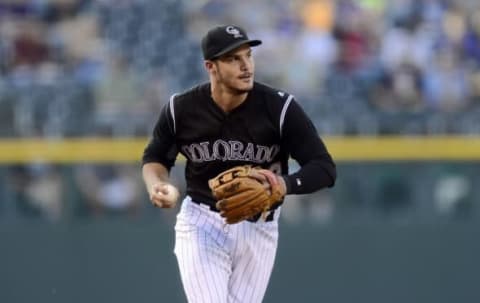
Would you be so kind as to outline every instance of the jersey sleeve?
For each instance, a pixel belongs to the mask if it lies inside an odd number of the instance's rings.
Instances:
[[[282,146],[289,151],[291,157],[297,161],[301,168],[294,173],[284,177],[287,187],[287,193],[292,194],[304,194],[313,192],[322,188],[334,186],[336,176],[336,169],[335,164],[324,143],[318,134],[314,125],[311,120],[296,101],[292,100],[286,109],[285,115],[282,127]]]
[[[174,102],[171,102],[164,105],[160,113],[158,120],[155,125],[152,137],[144,150],[143,156],[142,160],[143,164],[154,162],[162,164],[169,170],[173,167],[178,153],[175,142],[175,123],[174,112],[172,108]]]

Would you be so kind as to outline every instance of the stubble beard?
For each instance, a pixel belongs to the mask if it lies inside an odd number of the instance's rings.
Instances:
[[[241,95],[247,93],[251,91],[253,87],[253,85],[249,85],[249,87],[245,88],[239,88],[231,86],[227,86],[230,91],[234,94],[237,95]]]
[[[218,80],[221,85],[225,87],[228,91],[234,95],[241,95],[250,92],[253,88],[253,81],[249,84],[247,88],[238,88],[240,87],[234,85],[233,81],[228,81],[219,71],[218,76]]]

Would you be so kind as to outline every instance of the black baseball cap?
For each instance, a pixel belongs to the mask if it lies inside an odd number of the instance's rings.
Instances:
[[[247,44],[251,46],[258,46],[263,42],[260,40],[250,40],[247,35],[246,31],[240,27],[233,25],[224,25],[215,27],[208,31],[201,41],[201,45],[204,59],[207,60],[211,60],[223,55],[227,53],[244,44]]]

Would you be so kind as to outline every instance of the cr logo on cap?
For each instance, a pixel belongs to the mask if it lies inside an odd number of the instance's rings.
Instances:
[[[243,37],[243,36],[238,29],[233,26],[229,26],[226,28],[226,32],[229,34],[233,35],[235,39],[236,38],[240,38]]]

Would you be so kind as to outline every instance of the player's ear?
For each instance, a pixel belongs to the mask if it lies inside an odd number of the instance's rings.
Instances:
[[[214,68],[214,64],[213,61],[209,60],[205,60],[204,63],[204,65],[207,71],[211,72]]]

